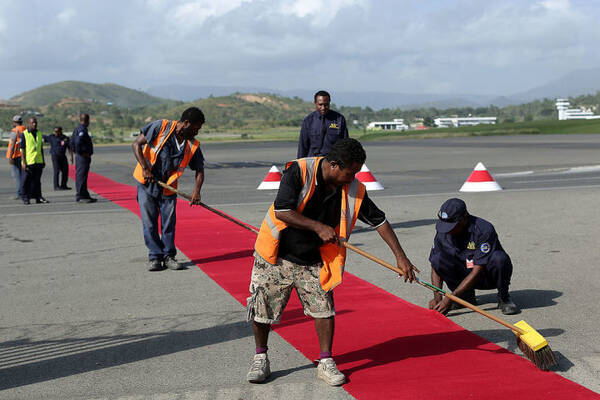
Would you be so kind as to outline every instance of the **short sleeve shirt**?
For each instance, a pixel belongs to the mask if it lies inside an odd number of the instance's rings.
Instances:
[[[188,141],[184,141],[179,147],[174,132],[163,146],[152,169],[152,173],[155,178],[163,182],[166,182],[171,173],[178,169],[184,155],[185,147],[190,145]],[[140,134],[144,135],[148,144],[158,136],[162,124],[162,120],[158,120],[147,125],[141,129]],[[192,157],[188,165],[189,168],[195,171],[200,171],[204,169],[204,159],[202,151],[199,147]],[[156,197],[164,190],[155,183],[151,183],[143,185],[149,194]]]
[[[279,257],[301,265],[310,265],[321,261],[319,247],[324,243],[315,232],[293,227],[288,227],[280,232]],[[341,187],[333,191],[328,191],[327,186],[324,182],[321,170],[322,159],[317,167],[317,185],[313,194],[302,211],[302,215],[321,222],[334,228],[338,225],[341,212],[341,200],[342,192]],[[295,210],[297,207],[298,197],[302,187],[302,181],[300,168],[297,162],[293,162],[284,172],[274,204],[275,211]],[[385,213],[379,209],[365,193],[359,212],[358,218],[363,222],[373,227],[378,227],[386,221]]]
[[[503,250],[493,225],[489,222],[481,218],[469,215],[469,223],[465,234],[459,237],[455,237],[449,234],[436,233],[434,240],[434,244],[431,250],[429,260],[431,264],[443,268],[458,269],[462,270],[467,268],[467,260],[472,261],[472,264],[485,267],[488,263],[491,255],[494,251]]]

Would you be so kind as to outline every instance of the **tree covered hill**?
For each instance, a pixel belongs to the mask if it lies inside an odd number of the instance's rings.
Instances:
[[[177,102],[152,96],[144,92],[132,89],[112,83],[98,84],[76,81],[64,81],[39,87],[15,96],[10,99],[13,102],[32,107],[43,107],[60,102],[63,98],[75,99],[84,102],[110,103],[115,106],[127,108],[131,108],[162,104],[173,104]]]

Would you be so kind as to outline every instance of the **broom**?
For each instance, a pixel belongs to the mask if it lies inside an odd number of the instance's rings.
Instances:
[[[518,346],[526,357],[530,360],[539,368],[543,370],[547,370],[556,365],[557,361],[545,338],[542,336],[523,320],[513,325],[450,293],[418,278],[416,278],[417,283],[435,292],[439,292],[451,300],[464,306],[510,329],[515,335]],[[398,268],[346,242],[342,242],[343,246],[403,276],[404,272]]]
[[[511,324],[446,291],[416,277],[417,283],[435,292],[439,292],[451,300],[464,306],[510,329],[515,335],[518,346],[526,357],[534,363],[539,368],[543,370],[547,370],[556,365],[557,361],[545,338],[542,336],[523,320],[520,321],[515,324]],[[401,275],[405,274],[402,270],[368,253],[345,241],[341,241],[343,246],[389,269]],[[214,213],[248,230],[258,233],[256,228],[241,222],[222,212],[203,203],[200,203],[201,206]],[[192,197],[162,182],[156,181],[159,185],[191,201]]]

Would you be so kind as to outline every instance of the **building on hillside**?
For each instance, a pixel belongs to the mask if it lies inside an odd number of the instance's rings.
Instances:
[[[402,131],[406,130],[410,127],[405,124],[403,119],[393,119],[393,121],[378,121],[370,122],[365,129],[370,130],[389,130]]]
[[[466,126],[472,126],[482,124],[496,124],[497,118],[495,117],[442,117],[436,118],[434,120],[435,125],[440,128],[446,128]]]
[[[570,109],[570,102],[566,99],[558,98],[555,103],[558,111],[558,119],[561,120],[586,119],[596,119],[600,118],[600,115],[594,115],[592,111],[588,109],[576,108]]]

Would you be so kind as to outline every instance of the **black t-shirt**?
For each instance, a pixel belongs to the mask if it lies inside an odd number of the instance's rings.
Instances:
[[[311,265],[321,261],[319,247],[324,243],[315,232],[293,227],[288,227],[280,232],[280,241],[278,253],[278,257],[302,265]],[[301,214],[334,228],[339,224],[341,209],[341,201],[342,187],[329,191],[323,179],[321,169],[322,159],[317,167],[317,184],[313,194]],[[302,180],[300,168],[297,162],[293,162],[284,172],[274,204],[275,211],[296,210],[299,194],[302,188]],[[358,218],[365,223],[373,227],[377,227],[386,221],[385,213],[379,209],[365,193],[359,212]]]

